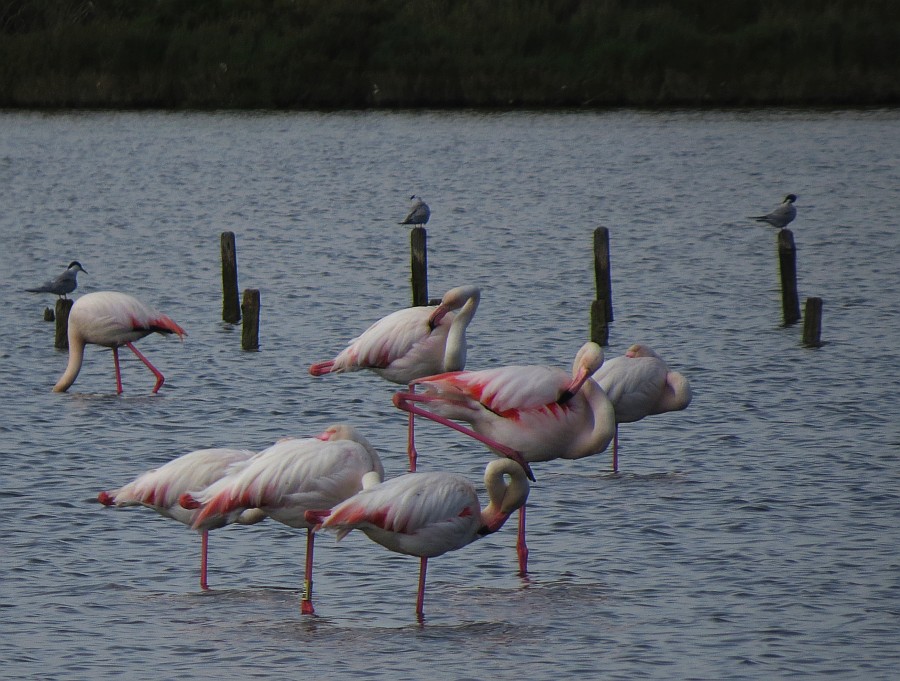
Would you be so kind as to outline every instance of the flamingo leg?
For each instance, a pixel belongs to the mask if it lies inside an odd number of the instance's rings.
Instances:
[[[411,402],[427,402],[435,400],[429,396],[400,392],[394,394],[393,401],[395,406],[410,413],[422,416],[458,431],[481,442],[499,454],[515,461],[520,464],[531,481],[536,481],[529,464],[518,451],[480,434],[471,429],[457,423],[413,404]]]
[[[130,342],[126,342],[126,346],[148,367],[155,376],[157,380],[152,392],[153,393],[157,393],[160,388],[163,384],[165,379],[162,373],[152,365],[146,357]]]
[[[613,473],[618,473],[618,424],[616,424],[614,438],[613,442],[612,465],[612,469]]]
[[[305,567],[303,592],[301,600],[301,613],[305,615],[315,615],[312,600],[312,583],[313,561],[313,554],[315,534],[309,527],[307,533],[306,562]]]
[[[414,415],[410,410],[409,414],[408,437],[408,446],[409,472],[416,472],[417,454],[414,439]],[[410,394],[415,392],[415,385],[408,385]]]
[[[417,618],[421,621],[424,616],[424,599],[427,565],[427,557],[420,557],[420,567],[418,587],[416,606],[416,612]]]
[[[123,391],[118,353],[118,347],[114,346],[112,349],[115,369],[116,377],[117,390],[117,394],[121,394]]]
[[[519,563],[519,576],[523,577],[527,576],[527,571],[528,549],[525,538],[526,511],[525,513],[526,506],[524,504],[519,510],[519,519],[517,545],[516,546]]]
[[[208,531],[201,531],[201,558],[200,581],[200,586],[202,590],[209,590],[207,579],[207,565],[208,543]]]

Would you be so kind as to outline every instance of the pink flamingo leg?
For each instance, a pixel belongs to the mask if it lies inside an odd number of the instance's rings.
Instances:
[[[208,534],[208,531],[201,531],[201,558],[200,581],[200,586],[202,590],[208,590],[207,573]]]
[[[424,617],[424,598],[426,577],[427,565],[427,557],[420,557],[420,568],[416,608],[416,615],[420,622],[421,622]]]
[[[408,412],[425,417],[471,437],[481,442],[496,452],[519,463],[525,471],[530,481],[536,481],[530,466],[520,453],[507,446],[480,434],[455,422],[410,403],[411,402],[429,402],[440,398],[432,398],[426,395],[399,392],[393,396],[393,403],[399,408]]]
[[[525,538],[525,531],[526,507],[524,504],[519,510],[519,520],[517,546],[516,547],[519,560],[519,576],[523,577],[527,576],[527,571],[528,549]]]
[[[309,527],[307,530],[307,539],[306,560],[304,582],[303,592],[301,600],[301,613],[305,615],[315,615],[312,599],[312,587],[313,555],[315,534]]]
[[[151,393],[157,393],[160,388],[163,384],[165,379],[161,372],[153,366],[145,356],[140,352],[136,348],[131,342],[126,342],[126,346],[147,366],[156,377],[156,383]]]
[[[416,472],[417,454],[414,439],[414,415],[411,411],[409,414],[408,437],[409,472]],[[411,384],[409,387],[409,393],[415,393],[415,386]]]
[[[618,423],[616,425],[613,443],[612,466],[612,471],[617,474],[618,471],[618,458],[617,454],[618,444]]]
[[[118,353],[118,348],[114,346],[112,349],[115,369],[116,376],[117,390],[117,394],[121,394],[123,391],[120,371],[120,367]]]

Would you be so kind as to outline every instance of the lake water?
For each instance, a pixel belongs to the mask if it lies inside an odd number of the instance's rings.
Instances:
[[[3,404],[0,509],[4,525],[0,633],[0,677],[22,679],[150,678],[479,679],[651,679],[896,678],[900,655],[900,350],[900,111],[859,112],[357,113],[0,113],[0,283],[6,293],[0,329]],[[610,475],[608,455],[538,465],[529,504],[530,578],[516,577],[514,524],[461,550],[430,561],[425,623],[414,618],[417,559],[392,554],[359,534],[317,541],[314,618],[298,612],[305,533],[272,522],[218,530],[210,536],[210,592],[198,589],[199,539],[185,527],[145,509],[105,509],[95,495],[188,451],[214,445],[262,449],[283,435],[312,435],[334,421],[353,422],[373,441],[390,476],[405,470],[405,417],[390,402],[393,386],[368,373],[312,379],[306,367],[329,357],[376,318],[409,303],[409,231],[398,225],[414,192],[432,205],[428,234],[431,296],[465,282],[482,286],[482,304],[469,330],[469,368],[540,362],[567,367],[587,336],[594,289],[591,242],[596,226],[610,229],[614,312],[607,357],[640,340],[653,346],[693,383],[690,408],[621,427],[620,475]],[[54,276],[75,258],[85,266],[76,294],[117,288],[170,313],[190,334],[183,343],[154,335],[139,346],[168,378],[159,395],[150,395],[152,376],[127,352],[123,353],[125,394],[117,397],[110,353],[89,348],[84,369],[69,394],[50,393],[66,362],[41,314],[54,298],[22,291]],[[782,328],[775,231],[745,218],[774,208],[788,191],[799,195],[795,221],[800,297],[823,297],[822,348],[803,348],[800,325]],[[236,233],[240,287],[261,290],[260,351],[242,352],[239,327],[221,322],[220,233]],[[462,472],[478,483],[489,455],[480,445],[429,422],[418,428],[422,467]]]

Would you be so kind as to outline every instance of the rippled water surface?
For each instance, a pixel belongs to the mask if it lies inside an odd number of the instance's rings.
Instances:
[[[900,141],[898,112],[828,112],[532,114],[408,113],[302,114],[0,113],[0,282],[5,293],[0,339],[3,402],[0,507],[4,527],[0,627],[1,676],[9,678],[233,678],[398,679],[574,678],[649,679],[892,678],[900,661],[900,474],[900,351]],[[469,281],[482,286],[483,300],[469,333],[469,369],[515,363],[568,365],[587,335],[594,280],[590,239],[596,226],[610,229],[614,311],[607,357],[640,340],[652,345],[693,383],[690,409],[622,426],[620,475],[610,475],[608,453],[579,461],[540,464],[529,504],[531,574],[527,582],[515,576],[514,526],[431,562],[424,625],[413,616],[418,560],[389,553],[355,532],[338,544],[328,535],[316,544],[316,618],[298,612],[304,534],[271,521],[212,533],[209,592],[198,587],[199,540],[187,528],[144,509],[105,509],[95,495],[185,452],[212,445],[262,449],[282,435],[312,435],[334,421],[352,421],[374,442],[391,476],[405,468],[405,418],[389,402],[394,387],[369,374],[312,378],[306,371],[375,319],[409,303],[409,232],[398,225],[414,192],[433,207],[428,232],[431,295]],[[189,331],[184,343],[156,336],[139,344],[168,380],[155,397],[149,372],[124,352],[125,395],[116,397],[110,353],[89,348],[84,370],[68,394],[50,393],[66,361],[41,313],[53,298],[22,291],[60,272],[74,258],[86,267],[77,292],[123,289],[166,311]],[[823,348],[803,348],[800,327],[782,328],[774,230],[745,219],[773,208],[788,191],[799,195],[795,224],[800,295],[823,297]],[[226,229],[236,233],[241,287],[262,292],[261,349],[242,352],[239,328],[221,322],[219,237]],[[460,471],[479,483],[487,450],[432,423],[419,426],[422,466]]]

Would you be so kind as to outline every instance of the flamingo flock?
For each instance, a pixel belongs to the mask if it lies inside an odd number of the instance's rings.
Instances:
[[[184,454],[116,489],[98,493],[98,502],[109,507],[144,506],[186,525],[201,535],[200,588],[208,590],[207,561],[209,531],[232,524],[256,524],[266,519],[306,531],[306,548],[300,613],[313,616],[313,545],[318,531],[333,531],[339,540],[355,529],[390,551],[420,558],[415,612],[423,620],[427,560],[460,549],[502,528],[513,511],[519,515],[516,549],[520,576],[528,575],[525,511],[534,476],[532,464],[594,456],[613,446],[613,474],[618,471],[618,427],[652,415],[685,409],[691,401],[690,383],[647,345],[633,344],[623,355],[606,361],[602,347],[590,341],[579,349],[569,371],[557,366],[517,365],[468,370],[466,333],[478,308],[482,290],[468,284],[448,290],[437,304],[398,310],[373,323],[331,359],[310,364],[308,373],[315,377],[368,370],[403,388],[392,395],[393,405],[408,414],[405,473],[387,478],[382,460],[368,439],[353,425],[338,422],[313,437],[284,438],[257,452],[246,449],[203,449]],[[153,333],[187,335],[183,329],[168,316],[123,293],[107,291],[80,296],[69,315],[67,368],[52,390],[64,393],[74,382],[82,366],[87,343],[112,349],[118,394],[123,392],[118,347],[129,347],[155,376],[154,394],[164,385],[164,377],[132,344]],[[482,508],[475,485],[464,476],[443,469],[451,463],[432,453],[425,461],[438,470],[418,471],[414,418],[421,417],[470,437],[498,458],[486,464],[483,483],[488,503]]]

